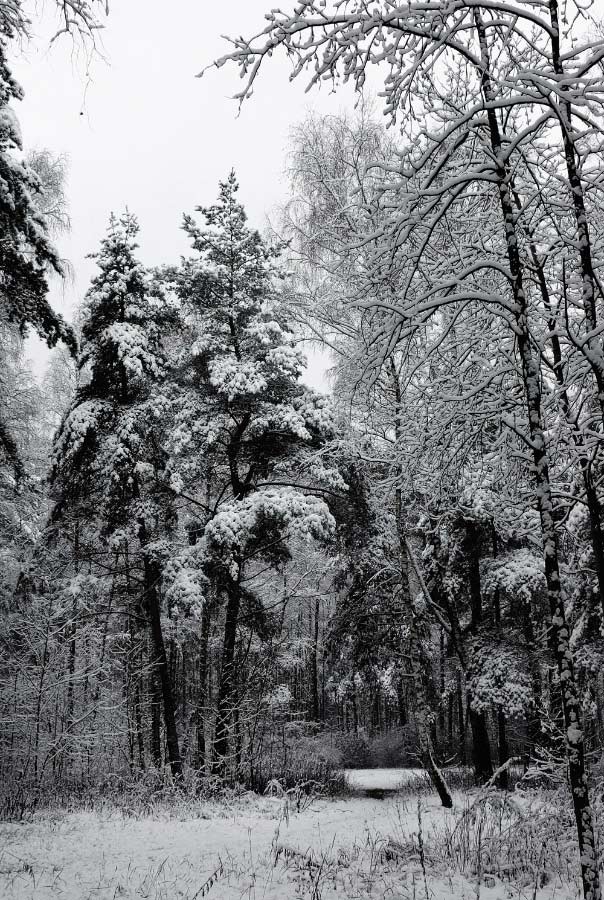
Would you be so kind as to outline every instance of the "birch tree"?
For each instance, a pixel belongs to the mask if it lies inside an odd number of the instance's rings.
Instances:
[[[541,372],[541,359],[533,333],[535,308],[524,250],[521,218],[529,212],[530,198],[519,191],[520,209],[515,201],[514,180],[524,147],[537,143],[558,111],[552,97],[571,93],[585,101],[585,73],[592,75],[589,90],[596,102],[601,81],[597,70],[601,49],[584,44],[571,53],[574,68],[561,85],[555,58],[556,23],[530,4],[436,4],[430,8],[386,2],[371,9],[357,2],[336,2],[330,9],[311,0],[300,4],[292,15],[277,10],[268,14],[269,25],[256,38],[235,40],[233,52],[222,60],[238,63],[245,81],[239,99],[248,97],[262,62],[281,47],[294,59],[294,77],[309,69],[311,85],[325,79],[352,81],[360,89],[365,81],[368,67],[376,63],[384,65],[384,106],[393,121],[405,117],[409,135],[416,140],[399,165],[402,181],[388,241],[384,245],[386,258],[395,246],[409,263],[407,281],[401,294],[365,300],[358,291],[356,303],[381,309],[392,325],[384,334],[384,354],[396,345],[402,325],[417,316],[430,316],[436,308],[477,302],[498,310],[513,336],[526,398],[523,422],[506,420],[523,437],[530,452],[535,501],[539,512],[552,635],[562,690],[569,775],[578,836],[584,896],[600,897],[591,807],[588,796],[579,702],[563,596]],[[438,226],[459,198],[474,190],[492,198],[497,210],[498,241],[505,247],[502,257],[494,254],[487,243],[467,249],[462,268],[425,283],[421,266],[425,253],[430,253]],[[593,338],[593,318],[581,345],[599,382],[599,346]],[[589,302],[591,291],[582,218],[578,212],[577,228],[583,229],[580,245],[584,298]],[[464,95],[464,107],[449,101],[444,84],[453,70]],[[523,107],[527,118],[523,130],[510,133],[507,111]],[[413,130],[419,98],[424,101],[425,124]],[[379,256],[373,269],[373,288],[383,269]],[[473,148],[473,157],[460,166],[466,144]],[[537,50],[533,47],[535,31],[540,36]],[[550,48],[545,47],[547,38],[555,39]]]

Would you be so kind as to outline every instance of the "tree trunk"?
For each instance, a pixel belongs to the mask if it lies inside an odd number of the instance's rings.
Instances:
[[[67,768],[70,769],[70,747],[74,725],[74,699],[75,688],[74,681],[76,665],[77,643],[77,629],[78,599],[76,594],[72,600],[71,622],[68,628],[69,640],[68,675],[67,704],[65,736],[63,738],[63,753],[67,755]],[[79,523],[77,519],[74,526],[74,571],[76,578],[79,573],[80,554],[79,541]]]
[[[572,121],[572,106],[568,93],[568,85],[564,83],[565,74],[560,42],[559,7],[558,0],[548,0],[551,26],[550,41],[553,69],[559,80],[561,97],[558,107],[559,119],[567,172],[569,190],[576,226],[576,237],[571,246],[578,251],[581,275],[582,303],[587,323],[587,334],[584,343],[578,344],[592,369],[597,387],[597,398],[602,418],[604,422],[604,355],[599,335],[596,306],[596,278],[592,255],[592,247],[583,187],[577,163],[577,152],[574,140]],[[600,598],[604,608],[604,597]]]
[[[498,736],[498,762],[500,767],[506,762],[509,757],[509,748],[507,739],[506,722],[504,713],[501,707],[498,707],[497,714]],[[503,790],[509,790],[509,769],[505,768],[499,775],[499,787]]]
[[[498,744],[498,762],[500,769],[509,757],[509,749],[507,740],[506,723],[504,711],[502,707],[498,705],[497,710]],[[493,605],[494,621],[497,637],[501,639],[501,608],[499,588],[494,591],[493,598]],[[499,787],[503,790],[509,790],[509,771],[506,767],[500,774],[498,779]],[[492,523],[492,546],[493,558],[497,558],[498,554],[498,537],[494,523]]]
[[[410,610],[410,652],[411,662],[414,678],[414,706],[421,760],[439,797],[444,808],[452,808],[452,798],[441,771],[435,763],[430,733],[432,722],[432,716],[427,697],[425,681],[429,676],[428,671],[429,661],[424,659],[421,646],[421,633],[422,627],[415,612]],[[401,541],[401,550],[406,561],[408,549],[408,541]],[[403,577],[407,574],[407,566],[404,562],[402,567]],[[410,594],[407,583],[406,593],[410,604]]]
[[[578,424],[577,417],[573,412],[567,389],[566,375],[560,339],[557,332],[558,325],[550,298],[548,283],[543,261],[539,255],[533,234],[529,228],[524,226],[523,230],[527,238],[532,265],[534,266],[543,303],[548,316],[549,339],[552,347],[553,369],[559,390],[560,406],[566,420],[572,428],[572,439],[578,451],[578,460],[584,487],[590,523],[590,534],[600,598],[601,616],[604,623],[604,534],[602,528],[602,508],[593,479],[592,460],[585,448],[585,436]],[[514,189],[514,197],[517,211],[522,213],[522,201]],[[563,260],[563,294],[566,302],[566,276],[565,265]],[[602,411],[602,400],[600,404]]]
[[[444,808],[452,808],[452,799],[444,778],[435,763],[432,750],[430,736],[431,714],[425,691],[424,678],[427,674],[426,666],[421,672],[421,643],[417,628],[419,623],[412,606],[409,579],[409,562],[413,563],[413,567],[419,580],[421,575],[412,556],[412,549],[407,539],[403,519],[402,493],[399,487],[395,491],[395,515],[399,545],[399,560],[402,591],[405,603],[409,611],[411,664],[414,676],[414,705],[422,763],[426,769]],[[394,418],[395,434],[398,441],[402,436],[403,424],[401,418],[402,399],[400,382],[394,361],[390,356],[389,363],[390,375],[395,397],[395,414]]]
[[[446,716],[445,699],[446,693],[445,664],[445,635],[444,630],[441,625],[439,640],[439,686],[440,694],[439,698],[438,729],[439,738],[442,748],[446,741]]]
[[[472,732],[472,760],[474,768],[476,783],[481,784],[486,783],[493,774],[493,769],[489,738],[485,713],[473,710],[472,705],[472,697],[470,693],[468,695],[468,707],[470,724]]]
[[[475,773],[476,783],[481,784],[489,780],[493,774],[493,769],[490,743],[485,713],[481,711],[475,711],[472,706],[472,694],[468,691],[468,702],[469,716],[472,733],[472,757]],[[483,617],[480,572],[480,550],[476,526],[471,522],[466,525],[465,545],[464,549],[468,559],[469,567],[468,577],[471,607],[471,615],[470,632],[474,634],[482,622]]]
[[[215,773],[224,776],[227,767],[229,728],[233,710],[235,679],[234,662],[237,628],[241,597],[238,583],[230,578],[227,584],[227,604],[223,647],[217,707],[217,717],[214,741],[214,754],[213,769]]]
[[[464,550],[468,563],[468,577],[471,608],[471,617],[470,630],[474,633],[482,621],[482,600],[480,574],[480,547],[477,528],[474,522],[467,522],[465,526]]]
[[[593,815],[589,800],[585,769],[584,738],[580,720],[580,707],[566,615],[560,581],[558,550],[554,517],[554,510],[541,408],[540,371],[532,348],[528,320],[528,304],[524,286],[515,215],[511,199],[508,173],[502,160],[502,145],[494,100],[486,31],[479,12],[475,7],[474,16],[481,53],[483,94],[488,106],[487,115],[501,210],[504,224],[515,309],[515,332],[521,362],[533,459],[537,506],[539,510],[544,558],[544,567],[550,612],[550,632],[560,679],[570,785],[578,837],[583,891],[586,900],[601,900],[594,833]]]
[[[201,769],[205,769],[205,756],[206,752],[205,739],[205,719],[208,702],[208,649],[211,619],[208,600],[203,608],[200,641],[199,662],[199,685],[196,720],[197,766]]]
[[[428,774],[444,808],[452,809],[453,803],[451,795],[444,778],[434,759],[432,744],[430,735],[431,725],[431,711],[427,701],[424,681],[426,676],[421,660],[421,651],[418,645],[413,646],[417,640],[417,634],[414,630],[411,650],[412,664],[414,677],[415,701],[414,705],[421,761]]]
[[[399,678],[397,685],[397,696],[398,718],[398,723],[399,727],[403,727],[407,725],[407,714],[404,689],[403,684],[403,679]]]
[[[461,673],[458,680],[457,695],[458,723],[459,729],[459,743],[460,765],[466,765],[467,761],[467,742],[466,738],[467,732],[467,716],[465,715],[464,696],[461,684]]]
[[[315,722],[320,721],[319,682],[319,622],[320,604],[319,587],[317,584],[317,595],[315,599],[314,614],[314,622],[313,645],[311,664],[312,694],[312,717]]]
[[[455,696],[453,692],[451,691],[448,697],[447,731],[447,755],[450,756],[453,752],[454,738],[454,714]]]
[[[136,677],[134,696],[134,711],[136,735],[139,761],[139,767],[143,772],[145,769],[145,752],[141,710],[141,696],[140,683],[138,677]]]
[[[149,675],[149,691],[151,699],[150,743],[151,757],[156,768],[160,769],[162,765],[161,724],[161,693],[159,685],[158,673],[153,669]],[[151,649],[150,656],[153,659],[153,652]]]
[[[179,780],[182,775],[182,763],[180,754],[176,722],[174,698],[162,630],[158,588],[161,572],[159,563],[143,550],[144,584],[145,605],[148,613],[151,628],[152,650],[152,659],[161,692],[166,733],[166,740],[171,771],[173,776]]]

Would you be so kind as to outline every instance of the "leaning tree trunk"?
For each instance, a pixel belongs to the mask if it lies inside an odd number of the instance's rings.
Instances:
[[[453,806],[452,798],[444,777],[437,765],[434,758],[431,736],[432,714],[427,697],[427,687],[426,682],[429,678],[428,669],[430,662],[422,651],[421,643],[425,626],[412,611],[410,629],[411,633],[410,650],[414,692],[414,707],[421,761],[429,776],[431,781],[439,796],[442,806],[449,809]]]
[[[544,558],[544,568],[550,612],[550,632],[560,678],[569,778],[578,837],[583,891],[586,900],[600,900],[601,896],[594,833],[593,813],[589,802],[584,752],[584,737],[580,719],[580,704],[559,573],[559,560],[552,493],[541,407],[541,394],[539,365],[532,348],[528,317],[529,313],[519,249],[519,237],[510,189],[509,173],[503,161],[501,136],[494,104],[495,97],[490,74],[490,64],[486,31],[479,12],[474,9],[474,20],[480,44],[482,88],[487,107],[487,116],[501,211],[504,225],[515,311],[515,331],[522,368],[535,480],[536,498],[540,519]]]
[[[446,808],[452,808],[453,804],[451,795],[441,770],[437,766],[434,758],[431,734],[433,719],[431,706],[428,700],[428,690],[430,679],[429,670],[430,662],[422,648],[422,642],[428,637],[426,626],[415,612],[411,609],[409,626],[410,634],[410,653],[412,673],[414,677],[413,684],[413,706],[417,730],[421,761],[429,776],[431,781],[439,796],[442,806]],[[405,547],[409,545],[405,539]]]
[[[478,784],[487,782],[493,774],[493,768],[490,744],[485,712],[474,708],[472,691],[467,687],[466,692],[467,713],[465,722],[466,728],[460,745],[462,762],[466,760],[465,739],[468,722],[470,726],[472,743],[472,762],[474,767],[475,779]],[[452,647],[457,656],[467,685],[468,682],[468,651],[455,604],[450,603],[444,593],[442,599],[435,589],[430,593],[420,571],[414,555],[407,541],[407,551],[429,606],[434,595],[439,596],[435,608],[445,613],[448,620],[447,628]],[[465,542],[464,554],[469,562],[468,581],[471,605],[471,632],[478,627],[482,619],[482,600],[481,595],[477,535]],[[463,700],[460,696],[460,726],[463,721]],[[441,626],[446,625],[445,621],[441,614]]]
[[[431,721],[431,712],[426,693],[425,686],[429,662],[422,659],[419,620],[412,608],[409,580],[409,561],[413,564],[417,577],[422,578],[418,569],[404,529],[401,488],[395,490],[395,513],[399,544],[401,582],[402,592],[409,610],[409,619],[411,638],[411,662],[414,678],[414,709],[422,762],[439,796],[443,807],[452,808],[452,798],[442,773],[435,763],[430,735]],[[390,356],[390,373],[395,396],[395,434],[397,441],[402,438],[402,421],[401,417],[402,401],[400,382],[393,359]]]

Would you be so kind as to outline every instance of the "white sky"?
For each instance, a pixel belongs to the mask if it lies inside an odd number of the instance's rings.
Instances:
[[[221,34],[254,34],[264,26],[264,14],[275,0],[231,0],[213,3],[200,0],[123,0],[113,3],[102,37],[103,58],[94,57],[88,71],[84,53],[74,54],[68,37],[49,48],[50,23],[34,22],[38,36],[11,57],[12,70],[25,90],[25,100],[15,108],[22,127],[25,148],[44,148],[69,155],[69,193],[72,233],[59,241],[59,250],[75,267],[75,284],[53,287],[52,302],[66,317],[85,292],[96,265],[85,254],[97,250],[111,211],[118,213],[127,207],[138,216],[141,226],[141,258],[147,265],[175,261],[189,248],[180,227],[183,212],[214,202],[219,182],[234,166],[241,185],[240,195],[253,225],[262,228],[271,209],[287,195],[283,172],[289,130],[311,108],[324,112],[336,112],[352,104],[352,92],[332,94],[328,87],[305,95],[303,79],[289,83],[289,64],[284,57],[273,57],[259,80],[254,96],[238,114],[237,103],[230,98],[241,86],[235,66],[213,69],[200,80],[194,75],[229,49]],[[39,373],[44,370],[47,353],[40,343],[29,342],[29,352]],[[320,384],[324,362],[313,357],[307,381]]]

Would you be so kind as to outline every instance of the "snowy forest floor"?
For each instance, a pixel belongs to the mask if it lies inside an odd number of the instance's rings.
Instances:
[[[394,769],[352,774],[351,785],[357,793],[338,799],[316,799],[300,810],[280,799],[248,795],[226,802],[186,801],[141,812],[106,805],[93,811],[39,812],[28,822],[0,824],[0,896],[5,900],[116,900],[120,898],[254,900],[365,898],[385,900],[444,900],[450,898],[482,900],[563,900],[578,897],[576,850],[566,810],[552,808],[552,796],[456,793],[453,811],[444,811],[433,796],[421,789],[416,796],[408,774]],[[398,787],[404,781],[401,793],[385,793],[382,800],[362,792]]]

